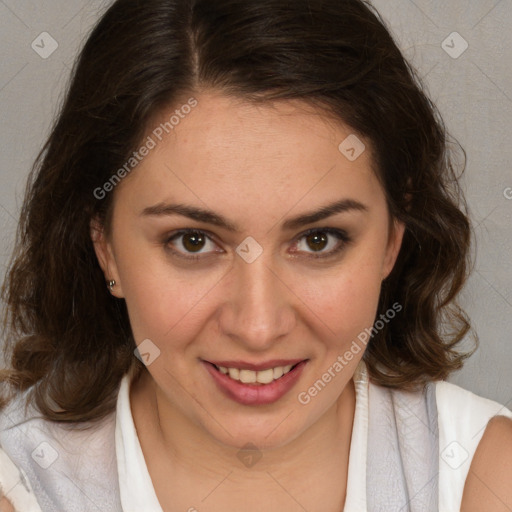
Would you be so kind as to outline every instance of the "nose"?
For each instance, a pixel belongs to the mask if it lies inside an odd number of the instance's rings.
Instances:
[[[278,341],[293,331],[296,323],[296,315],[293,303],[293,294],[287,286],[279,272],[272,268],[271,262],[262,255],[255,262],[247,263],[240,258],[235,262],[235,266],[225,284],[226,288],[226,299],[223,303],[219,317],[219,325],[222,334],[231,338],[249,352],[263,352],[271,350]]]

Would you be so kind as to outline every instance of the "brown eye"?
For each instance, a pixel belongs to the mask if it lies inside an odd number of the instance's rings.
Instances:
[[[345,248],[352,240],[345,231],[332,228],[324,228],[320,229],[316,228],[304,233],[298,237],[293,252],[302,252],[314,258],[320,258],[334,256]]]
[[[325,233],[321,232],[318,232],[311,234],[306,237],[306,242],[311,249],[316,252],[321,251],[327,246],[328,242],[328,237]]]
[[[183,230],[176,233],[164,241],[165,248],[176,255],[191,258],[197,258],[205,256],[209,253],[220,252],[215,250],[218,246],[213,241],[207,234],[201,231],[193,230]]]
[[[206,241],[204,235],[200,233],[197,232],[193,233],[189,233],[182,235],[182,242],[183,246],[187,251],[192,252],[200,251],[204,246]]]

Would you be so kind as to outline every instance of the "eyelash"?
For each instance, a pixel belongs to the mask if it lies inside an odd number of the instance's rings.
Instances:
[[[317,260],[330,258],[336,255],[345,249],[345,247],[353,241],[346,231],[333,228],[312,228],[298,236],[295,240],[296,243],[312,234],[321,233],[333,235],[338,238],[340,242],[336,248],[326,253],[319,255],[312,253],[305,257]],[[206,256],[200,255],[187,255],[170,247],[171,242],[180,237],[189,234],[200,234],[213,241],[211,236],[205,231],[197,229],[184,229],[176,232],[165,239],[164,244],[165,248],[177,256],[189,260],[199,260],[204,258]]]

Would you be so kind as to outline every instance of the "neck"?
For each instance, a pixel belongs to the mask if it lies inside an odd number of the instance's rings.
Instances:
[[[241,452],[239,447],[223,444],[212,437],[199,425],[195,424],[170,405],[164,394],[159,390],[149,374],[144,374],[138,381],[132,383],[131,392],[132,413],[148,468],[154,481],[152,470],[155,474],[178,475],[188,475],[188,480],[219,482],[229,476],[232,486],[238,490],[244,489],[255,494],[268,492],[269,488],[278,485],[286,489],[294,488],[294,482],[308,481],[306,496],[314,488],[327,484],[326,479],[333,478],[328,484],[332,487],[335,479],[338,483],[336,487],[344,500],[352,429],[355,407],[355,390],[353,380],[349,380],[344,390],[332,407],[325,412],[321,418],[294,439],[281,446]],[[254,458],[245,459],[243,455]]]

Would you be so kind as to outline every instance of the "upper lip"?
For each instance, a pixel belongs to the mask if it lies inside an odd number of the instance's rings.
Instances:
[[[219,367],[231,368],[244,369],[255,371],[259,371],[282,366],[292,365],[292,366],[305,360],[306,359],[275,359],[257,363],[253,363],[245,361],[237,360],[204,360]]]

